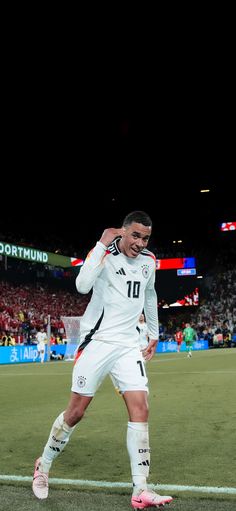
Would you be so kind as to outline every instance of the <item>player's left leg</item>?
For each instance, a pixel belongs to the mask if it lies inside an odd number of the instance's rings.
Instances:
[[[138,391],[124,392],[124,398],[129,414],[129,419],[127,429],[127,447],[130,459],[131,470],[133,485],[133,494],[137,495],[142,491],[147,489],[147,479],[149,475],[150,459],[149,431],[148,424],[148,408],[146,398],[146,392]]]
[[[172,500],[172,497],[161,497],[153,492],[148,491],[147,484],[147,480],[149,475],[150,459],[149,433],[148,426],[148,402],[147,398],[148,392],[148,381],[146,376],[145,367],[141,356],[139,350],[134,350],[123,355],[116,363],[112,369],[112,373],[118,383],[128,410],[129,420],[127,430],[127,447],[130,460],[131,470],[133,485],[133,493],[131,501],[132,507],[136,509],[143,509],[147,507],[163,504]]]
[[[158,494],[151,490],[148,491],[143,491],[138,495],[133,495],[131,500],[131,504],[134,510],[143,509],[147,509],[148,507],[153,508],[155,507],[158,508],[170,503],[173,499],[172,497],[168,496],[162,496]]]
[[[129,413],[130,421],[128,422],[127,437],[127,446],[130,458],[132,479],[133,481],[133,492],[131,500],[131,504],[134,509],[143,509],[147,507],[158,507],[163,505],[172,501],[172,497],[168,496],[161,496],[153,491],[148,490],[147,481],[149,475],[150,461],[150,452],[148,424],[147,392],[135,391],[128,392],[128,391],[124,393],[124,399]]]
[[[194,343],[190,342],[189,347],[189,356],[191,359],[192,356],[193,344]]]
[[[190,352],[190,346],[189,342],[186,341],[186,346],[187,358],[191,358],[189,357],[191,356],[189,352]]]

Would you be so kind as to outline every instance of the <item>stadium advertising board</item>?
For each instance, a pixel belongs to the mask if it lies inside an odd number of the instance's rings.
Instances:
[[[0,241],[0,255],[37,263],[41,263],[51,265],[51,266],[67,268],[74,266],[81,266],[84,260],[66,256],[55,254],[50,252],[42,251],[32,247],[21,246],[3,242]]]
[[[33,345],[26,346],[22,345],[23,346],[15,346],[9,347],[11,346],[1,347],[0,350],[0,364],[11,364],[31,362],[36,362],[36,360],[40,361],[40,357],[39,359],[38,354],[37,346],[33,346]],[[45,354],[45,360],[46,358],[46,352]]]
[[[227,231],[236,231],[236,222],[224,222],[220,224],[220,230],[224,232]]]
[[[40,359],[38,355],[37,346],[33,346],[17,345],[18,346],[6,347],[0,347],[0,364],[12,364],[32,362],[36,362],[40,363]],[[175,340],[171,341],[159,342],[156,350],[158,353],[177,352],[177,344]],[[69,351],[71,356],[73,355],[78,345],[76,344],[70,344],[69,346],[65,345],[54,345],[53,348],[55,354],[60,354],[65,355]],[[208,349],[208,341],[202,340],[198,340],[193,343],[193,350],[204,350]],[[186,345],[184,341],[181,346],[181,352],[186,350]],[[48,355],[45,352],[45,362]]]

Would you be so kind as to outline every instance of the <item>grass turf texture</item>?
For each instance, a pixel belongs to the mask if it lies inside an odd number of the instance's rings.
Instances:
[[[105,492],[62,490],[51,488],[48,499],[44,501],[40,501],[35,498],[32,493],[31,488],[27,487],[19,487],[4,485],[0,485],[0,509],[3,511],[11,511],[16,508],[19,511],[109,511],[124,511],[131,510],[130,499],[130,495]],[[177,496],[171,504],[162,508],[171,511],[235,511],[235,500],[217,497],[213,500],[207,497],[194,497],[189,496],[186,498],[182,496]]]
[[[150,385],[150,437],[152,453],[151,458],[150,483],[203,486],[235,487],[235,463],[236,371],[236,349],[231,349],[194,352],[192,359],[188,359],[185,353],[157,355],[147,366]],[[68,362],[52,362],[47,364],[31,364],[8,366],[0,366],[1,402],[1,445],[0,474],[32,476],[35,457],[39,456],[47,439],[52,423],[58,414],[66,407],[70,392],[72,364]],[[52,478],[80,479],[131,482],[129,461],[126,449],[126,434],[127,414],[123,399],[117,396],[108,377],[98,391],[82,422],[77,427],[65,451],[55,460],[50,474]],[[218,504],[228,499],[229,505],[236,500],[232,495],[219,500],[219,495],[216,499],[218,511]],[[105,493],[98,492],[108,500],[118,493],[111,489]],[[129,502],[130,490],[126,490],[124,510]],[[201,498],[201,510],[204,509],[202,502],[212,502],[212,497]],[[106,509],[124,509],[114,502]],[[190,499],[197,501],[200,497],[194,494]],[[60,493],[59,487],[54,487],[52,492]],[[172,509],[178,509],[179,498]],[[88,490],[84,495],[93,495],[92,491]],[[21,492],[21,488],[16,484],[15,489]],[[80,506],[79,509],[93,509]],[[23,491],[31,491],[26,487]],[[96,505],[94,509],[101,509]],[[8,509],[6,504],[3,509]]]

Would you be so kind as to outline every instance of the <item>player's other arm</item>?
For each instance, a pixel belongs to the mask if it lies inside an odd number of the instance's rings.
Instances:
[[[159,335],[158,308],[157,310],[157,296],[154,285],[155,281],[155,271],[153,274],[145,291],[145,298],[144,309],[149,335],[149,343],[147,349],[143,353],[145,360],[150,360],[156,352],[156,348],[158,343]]]
[[[100,239],[97,243],[95,247],[91,250],[86,259],[84,264],[81,269],[76,279],[76,287],[79,293],[84,294],[88,293],[92,288],[96,280],[99,276],[103,269],[104,265],[104,260],[107,253],[107,248],[114,239],[116,237],[122,233],[122,229],[109,228],[104,231]]]

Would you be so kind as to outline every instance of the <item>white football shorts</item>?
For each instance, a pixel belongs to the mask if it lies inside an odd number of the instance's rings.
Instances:
[[[45,350],[45,344],[44,342],[40,342],[37,344],[37,348],[38,352],[46,351]]]
[[[97,390],[106,376],[110,374],[122,394],[126,391],[144,391],[148,392],[148,380],[146,374],[144,361],[138,345],[135,347],[126,347],[106,342],[91,340],[81,353],[74,366],[72,377],[72,384],[71,391],[86,396],[94,396]]]

